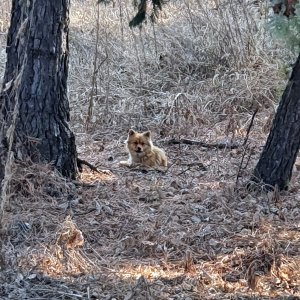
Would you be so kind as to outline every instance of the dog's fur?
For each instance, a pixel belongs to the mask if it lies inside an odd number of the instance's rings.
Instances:
[[[126,161],[121,161],[120,165],[126,166],[130,166],[138,164],[150,167],[154,167],[159,166],[167,167],[167,158],[165,154],[164,150],[161,149],[153,145],[151,138],[151,133],[148,131],[141,133],[135,132],[134,130],[130,129],[128,133],[128,137],[126,141],[126,147],[129,153],[129,159]]]

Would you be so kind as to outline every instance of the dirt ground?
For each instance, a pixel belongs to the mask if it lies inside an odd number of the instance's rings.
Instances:
[[[18,196],[12,197],[5,216],[8,220],[7,237],[9,241],[2,250],[6,262],[1,273],[1,294],[4,299],[295,299],[299,296],[299,192],[299,172],[295,170],[290,192],[275,193],[248,192],[244,186],[259,155],[264,139],[258,132],[263,118],[261,114],[256,120],[248,139],[246,148],[241,146],[236,149],[223,149],[200,147],[196,145],[170,144],[171,138],[155,136],[155,143],[166,150],[169,160],[169,166],[166,172],[150,169],[119,167],[118,162],[127,156],[123,143],[127,132],[98,132],[94,134],[77,133],[79,156],[107,171],[98,173],[85,169],[78,181],[69,182],[55,173],[47,166],[33,166],[15,170],[11,188]],[[203,129],[202,142],[213,143],[243,144],[245,138],[241,135],[232,140],[223,136],[216,140],[211,129]],[[244,154],[244,161],[241,167],[241,159]],[[237,181],[238,170],[241,176]],[[18,271],[10,269],[17,266]]]

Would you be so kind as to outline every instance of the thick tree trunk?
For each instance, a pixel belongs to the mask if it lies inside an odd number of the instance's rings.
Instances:
[[[300,54],[295,64],[287,86],[284,92],[275,116],[272,127],[265,146],[254,172],[253,180],[262,182],[273,187],[277,184],[280,190],[287,188],[292,174],[292,170],[299,150],[300,142]]]
[[[74,135],[68,126],[69,116],[69,105],[67,95],[68,58],[68,40],[69,10],[70,0],[30,0],[26,1],[12,0],[12,6],[11,25],[8,33],[7,46],[7,62],[0,99],[2,106],[0,120],[2,124],[1,129],[2,155],[9,146],[8,133],[11,128],[15,128],[12,151],[17,159],[24,160],[29,158],[33,161],[51,163],[65,176],[74,178],[77,170],[76,163],[77,156]],[[2,164],[0,174],[3,173],[3,159],[1,159]]]

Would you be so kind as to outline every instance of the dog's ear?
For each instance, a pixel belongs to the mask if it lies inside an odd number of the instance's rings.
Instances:
[[[130,129],[128,133],[129,136],[134,135],[136,132],[132,129]]]
[[[151,136],[151,132],[149,131],[147,131],[143,133],[144,136],[148,138],[152,137]]]

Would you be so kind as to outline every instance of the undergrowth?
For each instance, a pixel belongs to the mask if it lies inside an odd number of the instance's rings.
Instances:
[[[131,5],[126,2],[120,1],[114,5],[101,6],[97,15],[97,8],[91,1],[89,6],[78,2],[73,5],[73,16],[71,24],[72,48],[72,57],[70,83],[72,87],[70,93],[74,121],[80,119],[83,123],[88,119],[91,123],[105,126],[144,127],[166,126],[169,134],[181,132],[181,127],[200,126],[203,121],[217,122],[222,114],[244,113],[249,114],[257,107],[261,108],[272,107],[279,98],[288,77],[282,70],[293,60],[293,55],[275,43],[265,28],[268,11],[267,4],[263,1],[256,4],[251,1],[236,1],[220,2],[208,1],[206,4],[196,1],[170,2],[165,6],[157,23],[153,24],[149,21],[140,28],[133,29],[128,28],[128,21],[133,14]],[[91,80],[95,71],[95,80]]]

